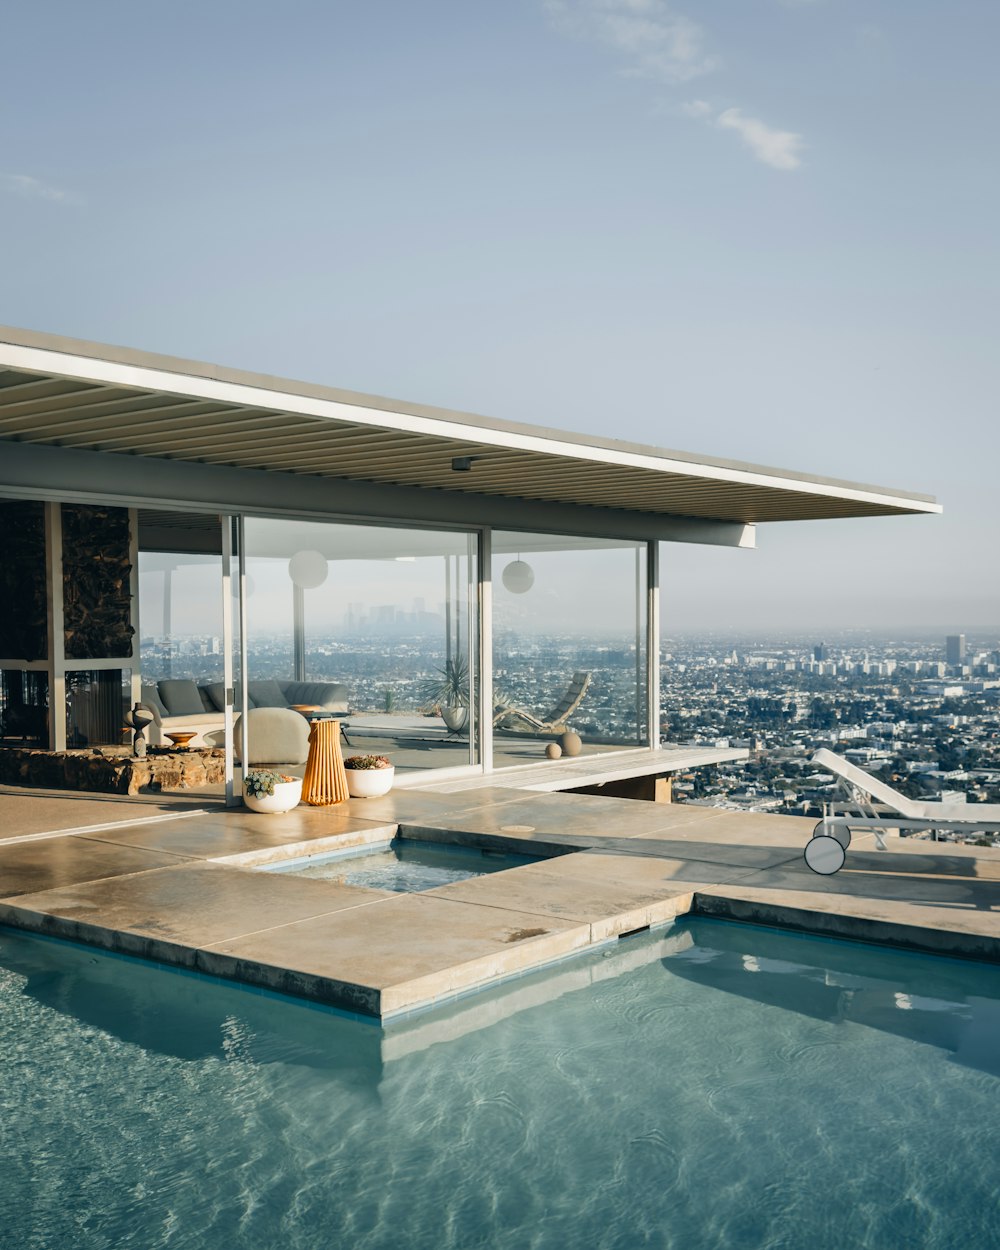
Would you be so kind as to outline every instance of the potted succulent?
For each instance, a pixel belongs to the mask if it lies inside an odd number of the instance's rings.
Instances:
[[[262,769],[249,769],[244,778],[244,801],[247,807],[256,812],[276,814],[289,811],[298,805],[301,799],[302,787],[303,782],[301,778]]]
[[[467,659],[463,656],[446,659],[445,665],[436,669],[437,676],[425,682],[424,695],[428,702],[439,707],[441,716],[450,733],[458,733],[467,726],[469,715],[469,669]]]
[[[344,760],[348,790],[351,797],[375,797],[385,794],[391,789],[394,778],[394,767],[386,756],[376,755],[351,755]]]

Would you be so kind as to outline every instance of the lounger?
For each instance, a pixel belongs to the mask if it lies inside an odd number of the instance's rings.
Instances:
[[[567,720],[580,706],[589,688],[592,674],[588,671],[577,671],[573,676],[561,700],[545,717],[538,717],[526,710],[506,705],[496,708],[493,721],[494,726],[498,728],[513,728],[519,721],[539,733],[555,733],[565,730]]]
[[[872,829],[878,850],[886,850],[883,832],[890,829],[979,832],[989,833],[1000,832],[1000,804],[960,804],[911,799],[827,749],[819,749],[813,757],[812,763],[828,770],[838,777],[848,795],[849,803],[859,814],[835,814],[833,808],[844,804],[825,805],[823,818],[816,826],[804,852],[805,861],[812,870],[822,875],[831,875],[843,867],[852,829]],[[875,809],[875,801],[899,815],[888,815]]]

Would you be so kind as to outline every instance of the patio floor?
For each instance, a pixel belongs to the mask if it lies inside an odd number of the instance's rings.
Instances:
[[[398,789],[382,799],[355,800],[330,808],[299,808],[285,816],[258,816],[243,810],[137,807],[61,794],[50,807],[53,830],[76,830],[44,837],[36,816],[27,834],[17,824],[47,797],[0,792],[0,923],[300,995],[385,1020],[482,988],[690,912],[1000,963],[1000,851],[890,838],[887,852],[875,851],[870,834],[855,836],[844,870],[832,878],[817,877],[806,868],[801,854],[813,820],[488,785],[468,790]],[[250,866],[322,851],[382,843],[395,835],[544,856],[539,862],[413,894],[398,894],[289,875],[257,872]]]

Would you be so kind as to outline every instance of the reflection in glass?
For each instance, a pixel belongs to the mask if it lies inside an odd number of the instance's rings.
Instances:
[[[125,735],[125,715],[130,708],[131,688],[131,669],[74,670],[66,673],[66,741],[69,748],[115,745],[121,745]]]
[[[648,742],[646,672],[646,549],[644,543],[498,531],[493,534],[494,670],[494,759],[497,767],[540,759],[545,745],[571,729],[581,736],[584,752],[642,745]]]
[[[478,761],[474,720],[476,617],[476,541],[470,533],[248,517],[245,522],[245,564],[247,576],[247,644],[250,706],[272,706],[281,701],[349,709],[346,752],[388,755],[398,770],[467,765]]]

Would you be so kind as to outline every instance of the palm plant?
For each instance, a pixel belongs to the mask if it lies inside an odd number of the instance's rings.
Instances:
[[[463,656],[457,656],[446,660],[445,664],[435,669],[436,676],[429,679],[424,683],[423,696],[429,704],[447,707],[469,707],[469,668],[467,659]]]

